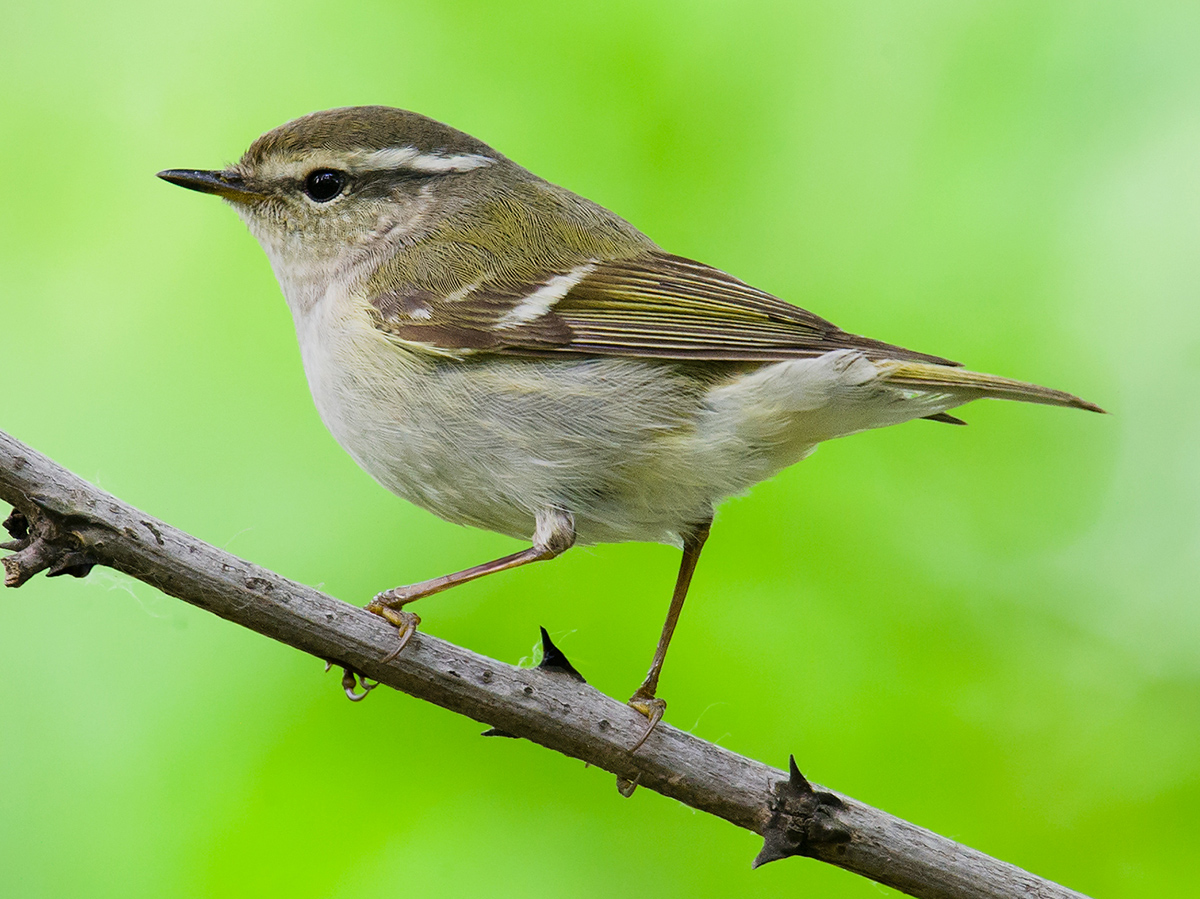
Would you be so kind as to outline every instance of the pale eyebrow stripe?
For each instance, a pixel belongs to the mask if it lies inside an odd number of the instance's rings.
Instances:
[[[404,171],[434,174],[467,172],[494,164],[499,159],[480,154],[443,155],[436,153],[422,153],[414,147],[407,146],[369,150],[361,149],[338,152],[327,150],[308,151],[301,156],[284,159],[267,159],[256,174],[265,180],[296,179],[303,180],[310,171],[321,168],[341,169],[363,174],[391,171]]]
[[[497,321],[495,327],[499,329],[512,328],[536,319],[549,313],[553,306],[596,268],[596,263],[593,262],[576,267],[566,274],[551,277],[540,287],[522,299],[520,303],[508,312]]]
[[[496,160],[480,154],[460,154],[449,156],[433,153],[422,153],[413,147],[391,147],[373,151],[350,154],[349,160],[353,166],[365,169],[390,169],[403,168],[430,173],[453,172],[465,172],[490,165]]]

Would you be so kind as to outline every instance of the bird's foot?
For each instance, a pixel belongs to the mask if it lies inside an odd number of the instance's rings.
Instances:
[[[341,684],[347,698],[354,702],[358,702],[366,698],[370,691],[379,686],[378,682],[369,681],[366,676],[347,666],[343,665],[343,673]],[[334,662],[326,660],[324,671],[328,672],[334,666]],[[361,692],[357,691],[361,682]]]
[[[381,661],[390,662],[399,656],[417,630],[422,619],[415,613],[403,611],[403,606],[418,597],[405,596],[406,588],[400,587],[380,593],[366,606],[366,610],[381,617],[397,628],[399,645]]]
[[[627,704],[648,719],[646,730],[631,749],[631,753],[635,752],[640,748],[663,717],[666,707],[666,701],[640,689],[630,698]]]
[[[630,699],[627,704],[649,720],[645,730],[630,750],[631,755],[641,748],[656,726],[662,720],[666,707],[665,700],[658,698],[644,684]],[[637,777],[632,780],[617,775],[617,788],[622,797],[629,798],[633,794],[637,787],[641,776],[639,772]]]

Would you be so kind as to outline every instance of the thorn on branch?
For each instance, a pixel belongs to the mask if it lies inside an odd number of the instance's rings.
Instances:
[[[0,549],[14,552],[1,561],[5,571],[4,584],[8,587],[19,587],[41,571],[47,571],[47,577],[66,575],[77,577],[85,577],[97,562],[78,547],[79,541],[75,535],[61,530],[45,515],[37,515],[32,522],[23,512],[15,510],[3,521],[3,526],[14,539],[0,544]]]
[[[84,552],[66,552],[51,564],[47,572],[47,577],[54,577],[66,575],[78,578],[86,577],[90,572],[96,563],[89,558]]]
[[[3,526],[10,536],[14,538],[14,541],[21,541],[29,537],[30,528],[28,520],[24,514],[19,510],[14,508],[9,516],[3,521]],[[4,548],[10,548],[6,543]]]
[[[586,679],[582,675],[569,661],[566,656],[552,641],[545,627],[540,627],[542,646],[542,658],[536,668],[543,670],[564,674],[582,683],[586,683]],[[481,736],[494,737],[517,738],[516,735],[495,727],[492,727],[481,733]]]
[[[537,668],[544,670],[560,672],[569,676],[582,683],[586,683],[586,679],[582,675],[569,661],[566,656],[552,641],[545,627],[540,627],[542,646],[542,658]]]
[[[843,801],[832,793],[814,790],[798,769],[794,756],[789,756],[789,779],[775,783],[768,805],[772,815],[763,833],[764,846],[752,863],[752,868],[789,856],[815,856],[814,849],[819,846],[837,846],[848,843],[852,838],[851,832],[837,820],[837,811],[845,808]]]
[[[500,729],[495,727],[490,727],[489,729],[479,734],[484,737],[499,737],[516,739],[520,738],[517,735]]]

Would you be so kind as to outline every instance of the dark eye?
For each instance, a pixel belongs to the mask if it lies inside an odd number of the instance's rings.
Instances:
[[[345,174],[336,170],[320,169],[310,173],[305,180],[304,191],[312,200],[322,203],[332,200],[342,192],[346,182]]]

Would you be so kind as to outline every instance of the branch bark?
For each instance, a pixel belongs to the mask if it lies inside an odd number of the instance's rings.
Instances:
[[[1087,899],[1079,894],[852,799],[809,785],[792,763],[787,774],[660,723],[640,750],[630,753],[646,724],[643,716],[556,668],[522,669],[477,654],[420,632],[394,661],[383,661],[395,646],[395,630],[374,615],[226,553],[140,511],[84,481],[8,435],[0,431],[0,498],[15,507],[6,524],[14,539],[0,546],[13,552],[3,559],[6,586],[17,587],[36,574],[85,576],[96,563],[111,567],[223,618],[345,668],[350,693],[355,673],[614,773],[620,779],[660,793],[764,836],[764,848],[754,865],[795,854],[820,859],[923,899]]]

